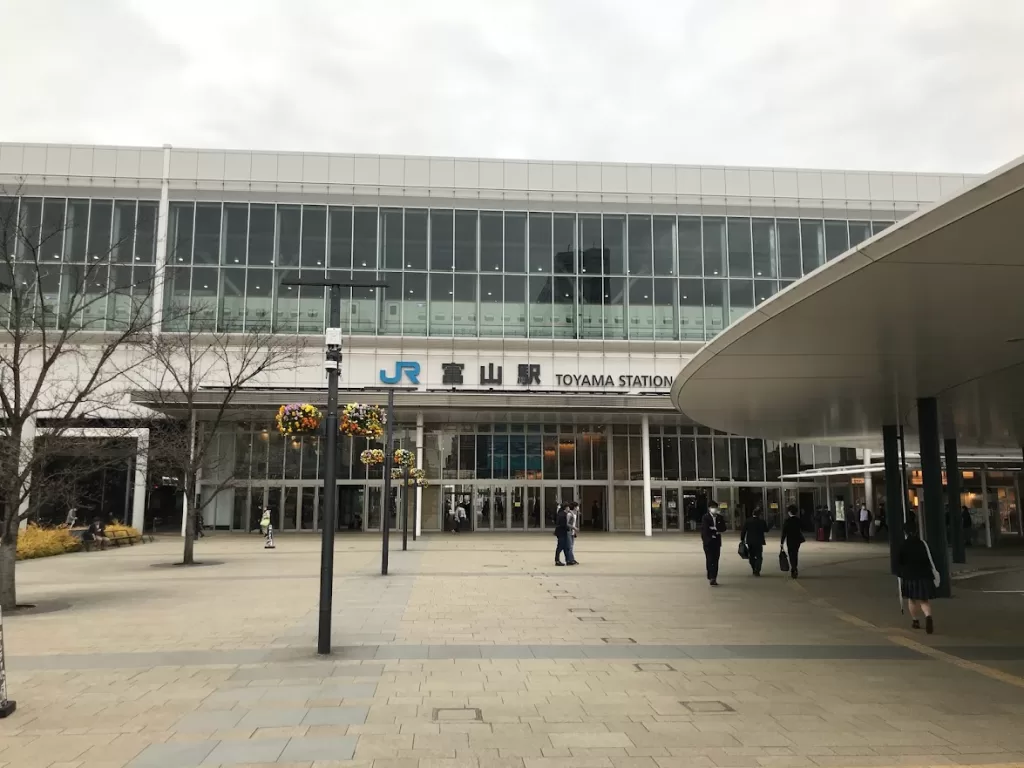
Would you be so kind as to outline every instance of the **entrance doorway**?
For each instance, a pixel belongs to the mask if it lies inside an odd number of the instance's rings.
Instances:
[[[584,485],[579,487],[577,500],[580,504],[580,528],[595,531],[604,531],[608,529],[607,512],[607,486],[594,486]]]

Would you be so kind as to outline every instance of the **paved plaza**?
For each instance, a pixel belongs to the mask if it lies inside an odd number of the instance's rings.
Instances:
[[[258,536],[214,534],[196,544],[201,567],[174,566],[182,545],[176,537],[110,552],[77,554],[19,564],[20,600],[38,607],[4,617],[10,690],[19,710],[0,725],[0,765],[14,768],[177,768],[254,765],[389,768],[515,767],[642,768],[1024,764],[1024,602],[1019,574],[1024,558],[975,552],[955,582],[956,599],[937,603],[937,635],[914,633],[901,615],[884,545],[807,542],[797,583],[775,570],[770,546],[764,577],[755,580],[726,540],[720,589],[707,586],[699,538],[584,534],[578,542],[578,568],[553,567],[554,537],[541,535],[433,535],[391,552],[391,574],[380,577],[380,538],[362,535],[337,538],[333,657],[315,655],[320,540],[312,536],[280,536],[276,550],[265,551]]]

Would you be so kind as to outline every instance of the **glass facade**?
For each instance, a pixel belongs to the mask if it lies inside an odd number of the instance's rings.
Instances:
[[[227,331],[256,327],[282,333],[323,333],[326,316],[324,290],[280,285],[284,276],[333,273],[346,278],[372,278],[379,270],[391,287],[379,297],[373,289],[351,289],[343,295],[342,320],[345,332],[367,335],[581,339],[670,339],[704,341],[796,279],[893,222],[664,215],[265,204],[172,202],[170,208],[165,306],[191,307],[188,315]],[[181,312],[168,314],[169,327],[186,320]]]
[[[582,503],[586,525],[597,530],[644,531],[643,446],[640,425],[475,423],[434,425],[425,424],[422,466],[430,483],[423,491],[423,529],[441,530],[454,504],[461,502],[474,510],[473,527],[478,530],[524,530],[552,528],[557,501],[574,499]],[[824,489],[812,481],[786,481],[781,476],[805,469],[858,462],[856,451],[732,437],[692,426],[652,426],[648,442],[655,530],[687,530],[685,504],[696,505],[699,494],[719,500],[733,526],[760,505],[770,521],[777,522],[784,502],[811,506],[824,500]],[[280,530],[316,530],[322,517],[320,497],[324,468],[321,437],[284,438],[271,428],[269,422],[240,422],[218,434],[203,479],[206,494],[230,477],[232,484],[213,499],[206,511],[208,525],[239,530],[253,528],[263,503],[273,508]],[[383,478],[381,465],[367,467],[358,460],[360,452],[371,445],[364,439],[343,437],[338,441],[339,529],[347,530],[379,529]],[[414,449],[414,428],[398,424],[393,446]],[[394,489],[396,504],[400,503],[400,489]]]

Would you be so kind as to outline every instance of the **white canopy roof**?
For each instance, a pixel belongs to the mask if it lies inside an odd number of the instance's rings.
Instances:
[[[912,216],[811,273],[740,319],[701,349],[676,377],[671,395],[676,406],[693,420],[734,434],[790,440],[816,440],[848,445],[878,446],[883,424],[904,424],[911,433],[916,431],[916,398],[937,396],[944,437],[956,436],[965,447],[1004,448],[1024,446],[1024,161],[1023,157],[976,183],[973,187]]]

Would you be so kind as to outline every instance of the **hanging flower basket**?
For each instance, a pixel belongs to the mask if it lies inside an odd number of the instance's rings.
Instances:
[[[352,436],[360,436],[375,439],[379,438],[383,435],[386,418],[385,410],[379,406],[355,403],[349,403],[342,408],[339,430],[344,434]]]
[[[413,452],[405,449],[398,449],[394,451],[393,460],[394,465],[398,467],[413,466],[415,460],[415,456]]]
[[[423,487],[427,485],[424,469],[416,468],[410,468],[407,485]],[[404,471],[400,468],[392,469],[392,479],[401,482],[404,477]]]
[[[294,403],[281,406],[276,416],[276,422],[278,430],[281,434],[288,436],[315,433],[320,427],[323,418],[320,410],[311,404],[305,403]]]
[[[367,465],[374,465],[383,463],[385,458],[383,449],[368,449],[362,451],[360,455],[361,462]]]

